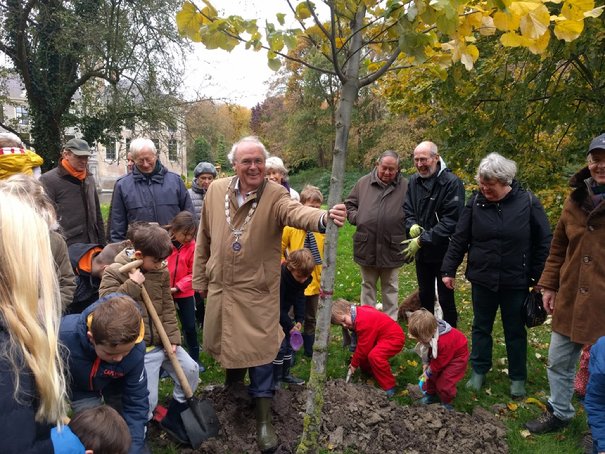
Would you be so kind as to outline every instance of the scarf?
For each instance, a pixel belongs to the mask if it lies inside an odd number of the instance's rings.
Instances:
[[[60,163],[67,172],[72,176],[76,178],[81,181],[82,181],[86,178],[87,174],[87,170],[85,169],[82,171],[78,171],[72,166],[70,164],[66,159],[61,159]]]
[[[304,242],[303,247],[309,249],[311,252],[316,265],[321,265],[322,261],[320,253],[314,236],[312,232],[308,231],[307,230]]]

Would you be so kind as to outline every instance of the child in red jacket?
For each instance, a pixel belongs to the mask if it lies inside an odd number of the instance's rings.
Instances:
[[[200,365],[200,373],[205,370],[199,359],[200,349],[196,324],[194,291],[192,287],[192,274],[194,253],[196,244],[195,239],[197,227],[193,215],[187,211],[183,211],[176,215],[171,224],[165,227],[170,234],[172,243],[172,253],[167,259],[172,296],[176,306],[187,348],[189,355]]]
[[[332,323],[340,325],[355,332],[357,336],[357,346],[351,360],[349,368],[349,374],[353,374],[359,366],[366,373],[373,375],[382,389],[386,391],[388,397],[394,397],[396,381],[391,370],[389,359],[401,351],[405,342],[405,335],[399,324],[384,313],[371,306],[355,306],[344,300],[338,300],[333,302],[332,313]]]
[[[412,313],[408,318],[408,334],[419,341],[416,350],[423,360],[423,376],[425,396],[421,400],[422,404],[441,403],[446,409],[453,409],[451,403],[457,392],[456,385],[464,377],[467,367],[469,357],[468,342],[465,335],[445,321],[436,319],[433,314],[423,308]]]

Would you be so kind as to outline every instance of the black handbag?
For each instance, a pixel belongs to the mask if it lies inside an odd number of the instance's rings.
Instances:
[[[523,303],[523,316],[526,327],[530,328],[542,325],[548,317],[543,305],[542,294],[536,291],[529,291]]]

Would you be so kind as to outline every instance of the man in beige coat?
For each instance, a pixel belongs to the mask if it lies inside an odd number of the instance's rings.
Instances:
[[[226,385],[242,382],[247,369],[250,377],[249,393],[255,399],[257,430],[257,442],[262,452],[277,447],[277,438],[271,423],[270,409],[273,392],[272,364],[284,335],[279,323],[280,256],[282,230],[286,225],[312,231],[323,231],[328,217],[338,226],[342,226],[346,217],[344,204],[337,204],[327,212],[303,205],[291,199],[287,191],[281,185],[265,180],[265,162],[268,154],[263,144],[256,137],[247,137],[234,144],[229,157],[237,176],[217,180],[209,187],[203,208],[196,246],[193,275],[193,288],[207,298],[203,337],[204,349],[226,369]]]

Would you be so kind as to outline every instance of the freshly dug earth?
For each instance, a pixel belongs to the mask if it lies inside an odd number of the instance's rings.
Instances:
[[[387,399],[384,392],[376,387],[357,383],[346,383],[342,380],[334,380],[326,383],[320,447],[335,453],[346,451],[371,454],[406,453],[410,454],[431,453],[504,453],[508,452],[505,427],[489,412],[480,408],[472,415],[444,409],[440,405],[420,406],[406,406]],[[179,451],[183,453],[259,453],[255,439],[255,424],[253,402],[244,387],[228,391],[220,386],[207,388],[201,395],[212,401],[222,427],[218,438],[204,442],[198,450],[182,447]],[[273,421],[280,443],[275,453],[294,453],[302,433],[307,394],[306,387],[292,387],[278,391],[273,402]],[[156,425],[150,428],[150,437],[156,447],[172,444]]]

